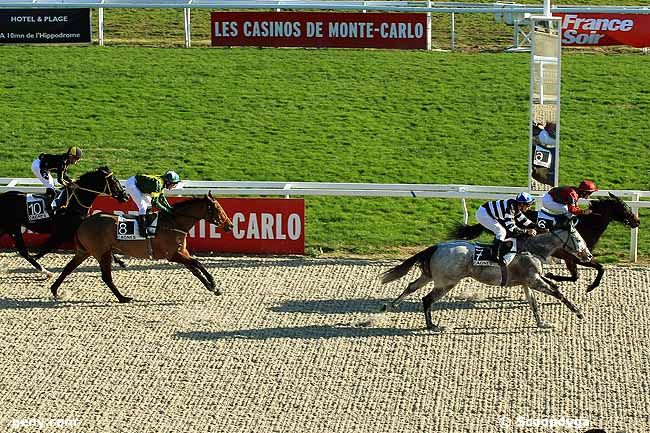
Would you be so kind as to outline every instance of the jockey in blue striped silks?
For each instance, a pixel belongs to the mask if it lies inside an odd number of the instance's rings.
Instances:
[[[524,214],[531,206],[534,201],[533,197],[526,192],[522,192],[513,199],[497,200],[484,203],[476,212],[476,218],[481,225],[496,235],[494,243],[497,258],[500,264],[507,265],[512,261],[516,252],[516,238],[524,234],[535,235],[534,223],[527,218]],[[503,243],[507,240],[513,241],[513,246],[508,254],[503,257],[501,251]]]

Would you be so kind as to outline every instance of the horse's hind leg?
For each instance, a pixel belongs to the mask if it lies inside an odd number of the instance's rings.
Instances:
[[[58,296],[58,289],[66,277],[72,272],[85,260],[89,257],[88,253],[81,251],[77,251],[75,255],[65,267],[57,279],[53,284],[50,289],[55,300]]]
[[[114,284],[112,277],[112,252],[108,251],[102,255],[100,262],[100,266],[102,274],[102,279],[112,292],[117,298],[119,303],[124,303],[128,302],[133,299],[122,295]]]
[[[422,299],[426,323],[426,325],[429,330],[440,331],[444,330],[444,328],[433,324],[431,315],[431,311],[432,305],[444,296],[454,287],[456,283],[453,284],[435,288],[425,296]]]
[[[53,273],[48,270],[38,263],[35,259],[31,257],[28,251],[21,233],[20,228],[10,233],[19,254],[25,259],[34,267],[40,272],[44,274],[49,278],[53,277]]]
[[[394,300],[388,304],[383,304],[382,311],[394,310],[401,304],[406,297],[415,292],[422,287],[432,280],[432,278],[427,276],[423,273],[419,278],[411,282],[403,292]]]

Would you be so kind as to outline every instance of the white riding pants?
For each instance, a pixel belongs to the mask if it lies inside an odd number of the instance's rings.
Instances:
[[[125,188],[127,192],[138,208],[138,215],[144,215],[147,213],[147,209],[152,206],[152,199],[149,194],[143,193],[139,190],[136,184],[135,176],[132,176],[126,181]]]
[[[507,233],[506,229],[496,220],[490,216],[485,208],[481,206],[478,209],[475,215],[477,220],[481,225],[495,234],[496,238],[501,241],[505,241]]]
[[[49,172],[46,172],[48,177],[46,179],[41,172],[40,163],[42,162],[38,159],[35,159],[32,163],[31,167],[32,171],[39,181],[47,188],[54,189],[54,180]]]
[[[568,208],[568,205],[562,204],[554,201],[550,194],[546,193],[542,198],[542,205],[548,214],[553,215],[571,215]]]

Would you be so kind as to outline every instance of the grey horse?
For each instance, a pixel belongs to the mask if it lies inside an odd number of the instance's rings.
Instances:
[[[434,289],[422,298],[427,328],[438,331],[444,329],[433,324],[431,316],[431,306],[445,295],[465,277],[470,277],[484,284],[499,286],[502,278],[499,266],[476,266],[473,262],[475,243],[464,241],[450,241],[437,244],[416,254],[402,263],[383,273],[382,283],[387,283],[405,276],[416,263],[420,265],[421,273],[419,278],[411,282],[399,297],[383,307],[384,311],[394,309],[408,296],[429,282],[434,281]],[[583,318],[581,311],[559,291],[558,285],[544,276],[542,266],[556,251],[563,250],[577,257],[582,261],[589,261],[593,258],[584,241],[573,225],[559,229],[527,239],[523,246],[523,252],[516,255],[507,268],[508,273],[505,286],[521,285],[533,312],[537,325],[542,328],[549,328],[553,326],[541,318],[536,300],[530,289],[536,290],[559,299],[579,318]]]

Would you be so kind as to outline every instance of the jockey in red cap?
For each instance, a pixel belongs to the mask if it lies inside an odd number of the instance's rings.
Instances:
[[[551,189],[543,196],[542,201],[543,208],[550,214],[555,215],[564,215],[568,216],[577,215],[585,215],[591,213],[590,209],[584,210],[577,206],[579,198],[588,198],[594,192],[598,191],[598,189],[593,181],[587,180],[583,180],[577,188],[571,186],[557,187]]]

